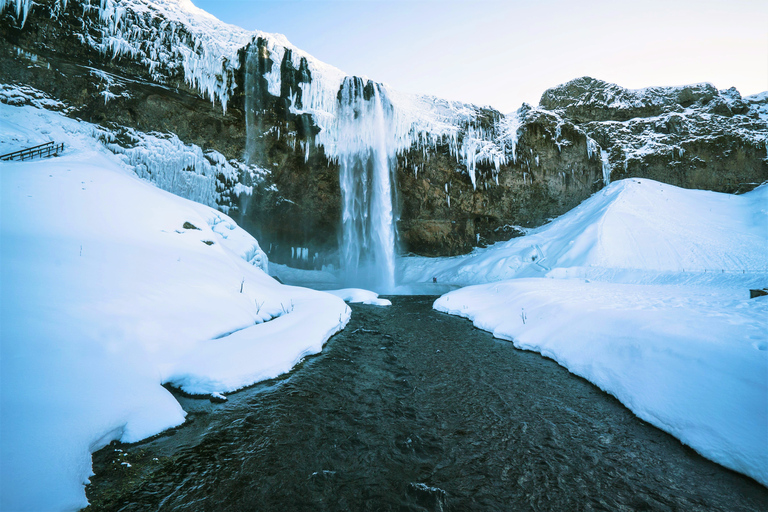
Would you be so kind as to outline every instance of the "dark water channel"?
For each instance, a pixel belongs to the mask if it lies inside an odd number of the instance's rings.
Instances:
[[[611,397],[538,354],[520,351],[473,327],[468,321],[432,311],[433,297],[394,297],[392,308],[353,305],[353,319],[344,331],[330,340],[322,354],[307,361],[282,380],[267,382],[230,396],[226,404],[182,398],[184,408],[191,412],[188,423],[171,434],[137,445],[111,445],[93,456],[96,475],[87,490],[92,510],[235,511],[347,511],[595,510],[768,511],[768,490],[753,481],[707,461],[670,436],[641,421]]]

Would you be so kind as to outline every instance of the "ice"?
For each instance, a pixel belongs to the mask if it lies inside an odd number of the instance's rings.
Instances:
[[[600,149],[600,154],[602,163],[602,167],[603,181],[605,186],[610,185],[611,165],[609,159],[609,155],[607,151]]]
[[[134,442],[184,422],[185,413],[163,384],[170,384],[187,392],[208,396],[230,392],[290,370],[303,357],[320,351],[327,338],[345,326],[351,313],[342,300],[329,294],[282,285],[265,273],[269,265],[257,242],[223,213],[168,193],[137,177],[126,162],[100,144],[101,128],[30,106],[15,107],[0,104],[0,137],[26,144],[49,138],[66,143],[66,154],[57,158],[0,163],[0,256],[1,302],[0,389],[2,408],[0,448],[3,475],[0,485],[0,510],[77,510],[87,505],[83,486],[91,475],[91,453],[112,441]]]

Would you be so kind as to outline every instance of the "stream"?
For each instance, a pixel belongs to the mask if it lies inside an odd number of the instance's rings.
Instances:
[[[352,305],[353,317],[346,329],[330,339],[322,353],[307,359],[287,375],[230,395],[224,404],[176,395],[189,415],[185,425],[150,440],[132,445],[111,444],[93,455],[95,476],[86,490],[93,511],[422,511],[551,510],[768,511],[768,488],[705,459],[669,435],[638,419],[614,398],[537,353],[522,351],[473,327],[469,321],[432,311],[433,296],[396,296],[391,307]]]

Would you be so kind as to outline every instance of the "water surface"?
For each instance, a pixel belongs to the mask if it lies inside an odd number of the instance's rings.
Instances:
[[[618,401],[539,354],[521,351],[473,327],[468,321],[432,311],[433,296],[392,297],[393,307],[355,306],[349,327],[329,341],[321,355],[311,358],[282,380],[270,381],[230,396],[226,404],[181,398],[191,420],[171,434],[138,445],[111,445],[95,455],[93,484],[87,488],[92,510],[231,511],[319,511],[555,510],[768,511],[768,488],[706,460],[667,434],[638,419]]]

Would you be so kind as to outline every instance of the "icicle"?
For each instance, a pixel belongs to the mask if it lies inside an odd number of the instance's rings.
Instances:
[[[611,166],[609,161],[608,152],[601,149],[600,151],[601,155],[602,165],[602,169],[604,185],[606,186],[610,184]]]

